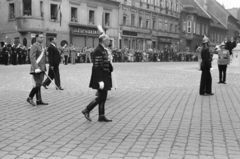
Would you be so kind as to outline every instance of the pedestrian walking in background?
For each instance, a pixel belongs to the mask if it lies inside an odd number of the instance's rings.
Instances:
[[[201,73],[200,90],[200,95],[206,95],[204,96],[215,95],[212,92],[212,78],[211,73],[210,71],[212,66],[211,65],[211,57],[209,49],[209,38],[208,38],[205,36],[204,35],[202,46],[201,56],[202,58],[201,67],[202,75]]]
[[[36,34],[35,39],[36,37],[36,41],[32,46],[30,52],[30,56],[31,68],[30,73],[32,76],[33,83],[33,87],[30,93],[28,99],[27,97],[27,102],[29,102],[32,106],[39,105],[48,105],[48,103],[44,103],[42,100],[41,93],[41,89],[42,83],[44,79],[44,74],[46,70],[45,61],[45,51],[42,46],[43,38],[43,34]],[[33,98],[36,94],[36,100],[37,98],[36,104],[34,103]]]
[[[93,62],[92,73],[90,83],[90,88],[96,89],[97,90],[99,94],[82,112],[87,120],[91,121],[90,115],[89,115],[91,111],[95,108],[95,106],[99,105],[99,116],[98,121],[101,122],[111,122],[112,120],[107,119],[105,116],[105,104],[107,97],[108,92],[112,87],[112,83],[111,79],[110,74],[113,70],[111,63],[108,60],[108,54],[106,49],[109,45],[110,41],[109,37],[105,34],[104,34],[102,29],[98,29],[103,33],[99,37],[99,44],[93,53]]]
[[[58,48],[56,46],[57,41],[56,37],[52,37],[51,39],[50,37],[50,43],[51,43],[49,47],[48,48],[48,53],[49,69],[48,75],[52,80],[53,78],[57,87],[56,89],[59,90],[63,90],[63,88],[61,86],[60,76],[59,69],[59,65],[61,61],[61,57]],[[51,81],[48,77],[43,83],[43,87],[46,89],[48,89],[47,87],[51,82]]]
[[[219,84],[223,83],[226,84],[226,77],[227,65],[229,65],[230,61],[230,55],[229,51],[225,49],[226,44],[223,42],[220,46],[220,50],[218,50],[218,61],[219,77],[219,82],[218,82]]]

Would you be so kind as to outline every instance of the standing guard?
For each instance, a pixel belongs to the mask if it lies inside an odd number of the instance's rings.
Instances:
[[[215,95],[212,92],[212,78],[211,73],[210,71],[212,66],[211,65],[211,58],[209,50],[209,38],[208,38],[205,36],[204,35],[201,54],[202,59],[201,66],[202,76],[201,74],[200,89],[200,95],[208,96],[211,95]]]

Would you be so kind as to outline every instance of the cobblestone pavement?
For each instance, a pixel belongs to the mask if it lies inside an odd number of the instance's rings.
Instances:
[[[227,77],[227,85],[218,85],[218,71],[215,63],[213,73],[213,91],[216,95],[209,97],[199,96],[198,92],[201,72],[197,68],[198,64],[194,62],[181,63],[115,63],[114,68],[119,88],[110,92],[106,105],[106,117],[113,119],[113,123],[97,123],[98,113],[97,107],[91,114],[92,122],[87,121],[80,112],[94,97],[94,91],[88,88],[91,70],[91,64],[61,65],[60,69],[62,84],[64,91],[57,91],[52,84],[48,90],[42,89],[43,100],[51,105],[32,107],[25,101],[31,88],[31,82],[29,72],[29,65],[19,66],[0,66],[0,147],[0,159],[92,159],[168,159],[240,159],[240,70],[229,66]]]

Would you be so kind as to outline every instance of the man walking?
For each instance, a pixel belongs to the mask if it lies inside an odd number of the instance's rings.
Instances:
[[[49,66],[49,70],[48,75],[52,80],[53,78],[57,87],[56,89],[59,90],[63,90],[63,88],[61,88],[60,75],[59,70],[59,66],[61,59],[61,57],[58,48],[56,46],[57,41],[56,37],[52,37],[51,39],[50,37],[50,42],[51,42],[50,46],[48,48],[48,54]],[[48,77],[43,83],[43,87],[46,89],[48,89],[47,87],[51,82],[51,81]]]
[[[48,103],[44,103],[42,100],[41,95],[41,90],[42,82],[44,79],[44,72],[46,71],[45,60],[45,51],[42,46],[43,38],[43,34],[36,34],[35,39],[36,37],[36,43],[33,44],[30,51],[31,70],[30,73],[33,77],[33,85],[34,85],[30,93],[28,99],[27,97],[27,102],[29,102],[32,106],[39,105],[48,105]],[[36,96],[37,100],[36,105],[33,101],[33,98],[36,93]]]
[[[91,121],[89,114],[92,111],[96,105],[99,105],[99,116],[98,121],[101,122],[111,122],[112,120],[107,119],[105,116],[105,103],[107,98],[108,90],[111,90],[112,84],[111,77],[110,75],[113,70],[111,63],[108,60],[108,54],[106,49],[109,45],[110,41],[109,37],[105,34],[103,32],[103,34],[99,36],[99,44],[93,53],[93,62],[92,73],[90,83],[90,87],[94,89],[98,90],[98,95],[82,112],[87,120]]]

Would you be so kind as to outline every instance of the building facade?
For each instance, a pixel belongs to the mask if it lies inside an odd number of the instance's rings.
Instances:
[[[220,4],[215,0],[196,0],[204,9],[205,10],[212,14],[224,27],[228,29],[227,37],[229,40],[232,36],[233,37],[236,39],[238,39],[239,32],[240,28],[239,24],[239,20],[232,15]]]
[[[179,0],[119,0],[121,3],[119,11],[120,29],[120,43],[119,48],[125,48],[141,50],[147,50],[150,48],[154,48],[160,50],[164,50],[165,45],[169,46],[173,45],[176,52],[179,48],[179,22],[181,7]]]
[[[120,3],[114,0],[9,0],[0,3],[0,10],[5,13],[8,13],[8,16],[0,14],[0,41],[11,43],[20,43],[26,46],[30,46],[35,40],[34,36],[38,33],[43,33],[45,36],[44,43],[45,47],[49,45],[49,38],[55,36],[58,40],[58,45],[64,44],[66,42],[70,44],[74,44],[79,47],[89,46],[90,47],[96,47],[98,43],[98,39],[99,33],[97,29],[97,25],[102,25],[105,30],[112,40],[114,45],[118,46],[118,17],[119,5]]]
[[[208,13],[203,10],[195,0],[181,0],[181,1],[183,5],[183,9],[181,13],[181,34],[180,32],[181,40],[181,50],[186,51],[194,52],[197,48],[202,42],[204,35],[209,36],[209,32],[211,17]]]

